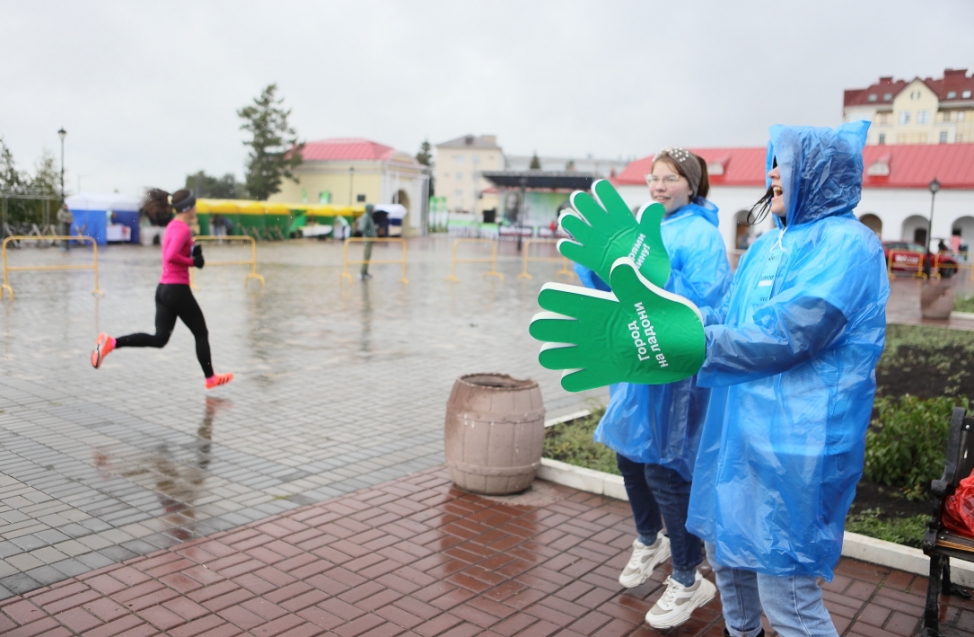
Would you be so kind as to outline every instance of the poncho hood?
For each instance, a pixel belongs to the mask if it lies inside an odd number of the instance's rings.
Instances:
[[[863,167],[862,153],[870,123],[865,121],[844,124],[837,129],[826,128],[775,126],[771,127],[766,164],[767,171],[771,170],[775,158],[780,171],[784,192],[787,223],[789,227],[851,212],[861,199]],[[781,221],[776,216],[775,221],[781,227]]]

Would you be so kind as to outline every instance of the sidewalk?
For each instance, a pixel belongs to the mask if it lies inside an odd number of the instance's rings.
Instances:
[[[633,531],[627,504],[540,481],[525,495],[483,498],[452,488],[446,468],[438,467],[91,572],[0,603],[0,633],[10,637],[81,634],[93,637],[170,635],[174,637],[251,635],[293,637],[332,634],[343,637],[413,635],[432,637],[594,635],[602,637],[657,634],[720,637],[723,627],[718,599],[697,611],[688,623],[661,634],[643,624],[643,617],[661,593],[669,567],[664,564],[645,585],[625,592],[614,579],[626,561]],[[841,635],[868,637],[914,634],[922,614],[926,579],[843,558],[833,582],[826,585],[826,601]],[[942,613],[948,635],[974,635],[974,603],[952,597]]]
[[[483,264],[460,267],[461,283],[447,283],[452,242],[445,236],[410,241],[409,285],[398,284],[398,268],[377,265],[371,281],[340,284],[341,245],[316,242],[270,243],[259,247],[259,270],[267,279],[266,289],[242,287],[243,268],[206,268],[197,278],[217,370],[237,373],[234,384],[205,394],[190,334],[179,325],[165,350],[120,351],[95,372],[87,361],[95,334],[151,329],[159,249],[112,246],[100,252],[102,298],[92,297],[90,272],[60,271],[16,273],[16,302],[4,301],[0,317],[0,584],[0,634],[24,635],[289,634],[387,635],[552,634],[651,634],[641,619],[660,593],[666,570],[645,586],[622,594],[615,580],[627,557],[633,531],[627,505],[537,481],[535,490],[517,498],[485,499],[450,490],[442,462],[442,413],[455,377],[473,371],[501,371],[540,382],[549,419],[578,411],[586,397],[561,390],[557,374],[541,370],[527,329],[541,284],[554,278],[558,263],[536,264],[532,280],[517,279],[521,266],[512,245],[501,244],[503,281],[482,278]],[[828,600],[841,629],[863,636],[897,634],[920,619],[925,582],[918,578],[844,560]],[[887,310],[890,322],[921,323],[918,281],[898,278]],[[87,262],[86,253],[25,249],[13,256],[18,265]],[[673,635],[721,635],[718,603],[714,602]],[[974,614],[957,602],[946,618],[971,634]],[[234,259],[240,247],[212,246],[207,255],[215,261]],[[974,330],[973,321],[950,321],[949,327]]]

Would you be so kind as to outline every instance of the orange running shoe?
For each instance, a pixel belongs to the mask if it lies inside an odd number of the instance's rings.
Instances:
[[[226,374],[216,374],[213,376],[206,379],[205,384],[207,390],[212,389],[219,386],[227,384],[233,380],[234,376],[231,372]]]
[[[98,370],[106,356],[114,350],[116,342],[114,338],[104,333],[100,333],[96,340],[96,347],[91,355],[91,363],[94,368]]]

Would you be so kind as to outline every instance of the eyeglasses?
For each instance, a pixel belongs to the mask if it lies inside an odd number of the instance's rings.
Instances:
[[[661,178],[654,175],[646,175],[646,183],[650,186],[656,186],[662,182],[668,186],[678,183],[682,176],[678,175],[668,175]]]

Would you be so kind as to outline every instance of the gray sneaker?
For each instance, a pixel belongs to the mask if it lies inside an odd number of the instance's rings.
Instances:
[[[655,567],[671,557],[671,552],[669,539],[663,535],[659,535],[654,545],[648,546],[640,542],[638,538],[634,540],[632,554],[626,566],[619,577],[619,583],[626,588],[635,588],[649,579]]]
[[[669,628],[677,626],[688,620],[694,610],[706,604],[714,598],[716,591],[715,585],[708,580],[704,579],[698,571],[695,576],[694,584],[689,587],[685,587],[671,577],[667,578],[665,582],[667,588],[661,597],[646,615],[646,622],[651,626],[658,629]]]

